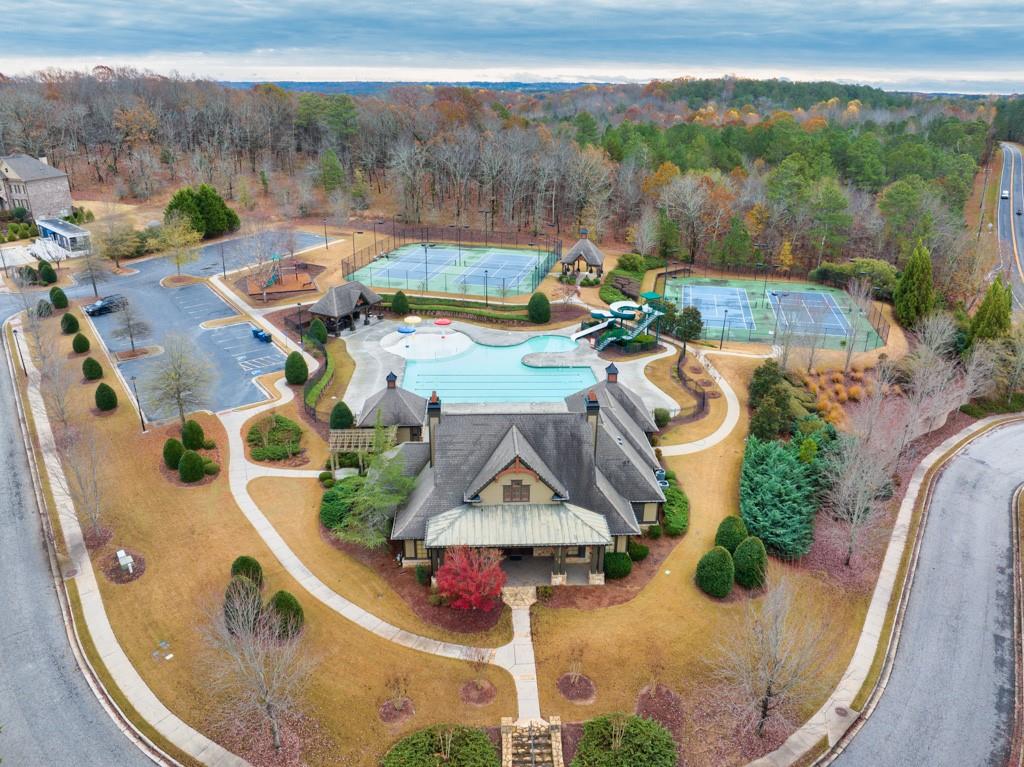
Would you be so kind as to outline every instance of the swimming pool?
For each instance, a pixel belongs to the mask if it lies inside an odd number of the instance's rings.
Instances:
[[[453,356],[429,360],[407,360],[402,386],[424,397],[436,390],[442,401],[456,403],[495,402],[554,402],[595,383],[596,379],[590,367],[562,367],[540,368],[523,365],[522,357],[539,352],[565,352],[576,348],[576,343],[566,336],[533,336],[520,344],[502,347],[472,343],[467,350]]]

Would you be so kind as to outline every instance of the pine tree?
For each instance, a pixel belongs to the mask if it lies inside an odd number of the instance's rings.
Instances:
[[[997,276],[994,282],[990,285],[980,306],[970,323],[970,332],[972,340],[977,339],[991,339],[1003,336],[1009,333],[1012,322],[1012,295],[1010,286],[1003,283],[1001,276]]]
[[[322,154],[320,160],[320,164],[319,183],[327,194],[342,187],[344,182],[344,172],[341,164],[336,154],[333,149],[327,149]]]
[[[902,273],[899,278],[894,296],[895,317],[902,326],[910,328],[916,325],[919,320],[930,312],[934,305],[935,297],[932,276],[932,268],[929,251],[920,241],[913,250]]]

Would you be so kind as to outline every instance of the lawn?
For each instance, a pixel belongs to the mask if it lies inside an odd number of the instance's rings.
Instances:
[[[337,402],[343,398],[355,369],[355,362],[349,354],[344,339],[331,337],[326,344],[327,352],[334,362],[335,371],[331,383],[326,386],[317,408],[318,418],[325,421],[329,420],[330,411]]]
[[[114,376],[111,363],[93,340],[93,355],[105,366],[105,381],[117,390],[121,405],[110,415],[101,418],[91,415],[93,385],[76,384],[69,400],[74,417],[103,431],[108,494],[105,523],[115,534],[98,555],[106,555],[115,547],[129,547],[145,556],[146,572],[139,580],[119,586],[98,575],[105,606],[117,637],[141,675],[167,706],[193,726],[216,738],[210,719],[212,707],[205,681],[203,645],[198,629],[208,609],[216,609],[234,557],[247,553],[262,561],[271,589],[286,589],[298,597],[306,612],[308,652],[319,661],[318,672],[307,694],[307,710],[314,714],[322,737],[306,758],[311,765],[348,764],[370,767],[399,733],[437,722],[454,720],[487,726],[516,711],[511,678],[496,668],[486,673],[499,690],[495,703],[480,709],[460,703],[459,686],[473,676],[468,665],[402,649],[363,631],[313,599],[279,565],[232,500],[225,472],[212,483],[198,487],[176,486],[163,477],[159,469],[162,444],[170,429],[153,429],[143,436],[128,396]],[[379,722],[376,711],[384,697],[385,681],[394,674],[406,674],[417,714],[394,729]],[[196,417],[224,452],[228,442],[218,420],[206,414]],[[47,320],[47,330],[64,351],[70,350],[70,337],[59,335],[58,319]],[[166,641],[172,661],[152,655]],[[69,364],[80,365],[80,358],[73,357]]]

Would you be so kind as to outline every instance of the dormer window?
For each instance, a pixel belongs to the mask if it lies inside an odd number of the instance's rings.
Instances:
[[[530,485],[524,485],[522,480],[511,480],[509,484],[503,485],[503,501],[506,503],[530,503]]]

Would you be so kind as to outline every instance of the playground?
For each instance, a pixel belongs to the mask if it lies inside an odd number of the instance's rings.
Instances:
[[[471,247],[459,244],[426,242],[407,244],[380,256],[364,266],[353,271],[346,270],[347,278],[375,288],[407,291],[457,293],[478,296],[504,297],[525,294],[534,291],[553,266],[555,254],[539,248],[489,247]]]
[[[253,268],[250,273],[235,283],[235,287],[249,296],[262,301],[271,301],[317,291],[316,277],[326,269],[322,266],[297,260],[293,257],[276,256],[262,268]]]
[[[668,279],[667,298],[681,307],[692,306],[699,309],[704,322],[703,339],[712,340],[748,341],[758,343],[778,343],[785,337],[817,336],[823,339],[823,348],[842,349],[851,343],[856,350],[869,351],[885,344],[889,325],[876,307],[868,315],[854,303],[846,292],[813,283],[692,277]]]

